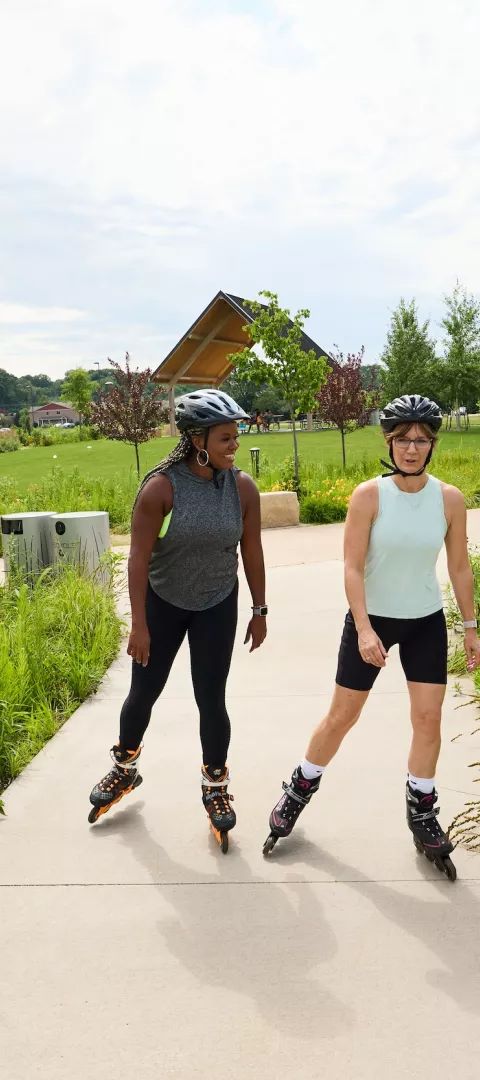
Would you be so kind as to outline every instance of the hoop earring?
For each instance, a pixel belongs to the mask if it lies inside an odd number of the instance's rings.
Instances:
[[[207,449],[200,449],[197,453],[197,462],[199,466],[204,467],[208,466],[209,462],[209,455]],[[200,460],[200,457],[202,454],[205,455],[206,460]]]

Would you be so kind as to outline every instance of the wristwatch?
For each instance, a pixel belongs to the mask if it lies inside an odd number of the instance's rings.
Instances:
[[[464,620],[464,629],[472,629],[477,628],[477,621],[478,620],[475,619],[471,620]]]
[[[265,617],[268,613],[268,606],[264,605],[259,605],[257,606],[252,606],[252,611],[254,616],[261,616]]]

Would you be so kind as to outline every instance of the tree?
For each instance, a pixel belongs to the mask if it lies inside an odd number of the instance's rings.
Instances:
[[[317,395],[318,409],[323,419],[335,423],[341,434],[343,467],[346,467],[345,434],[354,426],[364,426],[368,421],[370,411],[376,406],[378,392],[374,390],[366,390],[362,388],[361,366],[364,353],[364,346],[357,354],[349,353],[345,359],[343,353],[338,351],[332,361],[332,367],[325,384]]]
[[[445,399],[451,409],[455,410],[457,427],[460,428],[460,419],[459,406],[468,402],[477,400],[480,389],[480,302],[472,295],[468,295],[464,287],[457,283],[451,296],[445,297],[447,311],[441,323],[447,334],[445,342],[445,355],[437,361],[436,372],[440,393]]]
[[[161,396],[161,391],[151,385],[151,369],[141,372],[131,370],[129,353],[127,351],[124,370],[119,364],[109,358],[109,363],[113,369],[114,384],[101,397],[99,401],[91,405],[91,420],[106,438],[130,443],[135,450],[137,474],[140,479],[139,445],[149,440],[157,426],[168,419],[168,410]]]
[[[258,386],[266,384],[276,389],[287,404],[291,416],[294,451],[294,474],[296,490],[300,490],[298,448],[295,418],[299,411],[309,412],[313,409],[318,391],[325,379],[328,368],[326,357],[318,356],[314,349],[306,350],[302,347],[302,335],[304,323],[311,313],[306,309],[300,309],[292,320],[289,310],[279,307],[277,294],[262,290],[259,294],[269,302],[265,305],[255,301],[248,301],[248,305],[252,311],[254,319],[245,329],[255,343],[260,344],[265,358],[260,357],[251,349],[247,348],[232,356],[237,378],[251,382]]]
[[[236,372],[232,373],[222,385],[222,390],[231,395],[251,416],[257,407],[261,412],[268,410],[275,414],[288,413],[288,406],[279,391],[275,388],[268,384],[258,385],[252,382],[238,378]]]
[[[65,380],[62,385],[61,394],[61,400],[70,404],[77,410],[80,415],[80,422],[88,416],[91,402],[93,387],[88,372],[81,368],[67,371]]]
[[[30,432],[32,428],[31,414],[31,410],[25,407],[19,410],[18,419],[18,424],[19,428],[27,432]]]
[[[382,388],[382,380],[383,370],[380,364],[376,363],[368,365],[362,363],[360,369],[361,384],[364,390],[373,391],[380,391]]]
[[[414,299],[408,304],[401,298],[398,308],[393,313],[386,344],[381,359],[386,368],[382,373],[382,387],[383,397],[386,402],[398,396],[417,393],[428,395],[435,362],[435,347],[428,335],[429,320],[420,325]]]

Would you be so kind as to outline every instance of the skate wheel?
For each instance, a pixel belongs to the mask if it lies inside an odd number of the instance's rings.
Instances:
[[[221,849],[224,854],[228,853],[229,845],[229,841],[228,832],[221,832]]]
[[[277,842],[278,838],[271,833],[267,838],[263,846],[263,855],[265,856],[269,854],[274,848]]]
[[[99,808],[95,807],[93,807],[90,812],[88,816],[88,821],[91,825],[97,821],[99,814]]]
[[[457,877],[457,873],[456,868],[449,856],[445,856],[445,857],[437,862],[438,867],[447,877],[449,881],[455,881]]]

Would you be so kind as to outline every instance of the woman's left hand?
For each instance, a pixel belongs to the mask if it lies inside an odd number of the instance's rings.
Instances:
[[[265,616],[257,615],[253,615],[248,625],[244,644],[247,644],[251,639],[251,646],[249,652],[251,652],[260,647],[267,635],[267,624]]]
[[[480,666],[480,640],[474,628],[473,630],[465,632],[464,645],[467,661],[467,669],[470,673]]]

